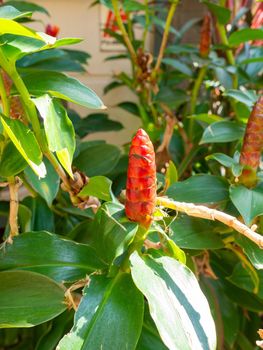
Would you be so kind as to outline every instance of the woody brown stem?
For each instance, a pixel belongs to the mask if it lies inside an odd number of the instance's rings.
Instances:
[[[223,223],[229,227],[235,230],[245,236],[256,244],[263,249],[263,236],[255,232],[237,219],[237,218],[223,212],[200,205],[196,205],[192,203],[186,203],[174,201],[167,198],[161,197],[157,197],[157,205],[158,205],[184,213],[190,216],[211,220],[215,221],[216,220]]]

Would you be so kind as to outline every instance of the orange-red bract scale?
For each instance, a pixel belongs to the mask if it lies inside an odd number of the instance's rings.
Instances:
[[[132,140],[129,155],[129,159],[126,189],[126,198],[125,209],[127,217],[131,220],[139,223],[146,227],[149,227],[155,207],[156,201],[156,169],[154,147],[148,135],[143,129],[139,129]]]
[[[204,58],[208,57],[210,51],[211,41],[211,17],[209,13],[204,16],[203,23],[201,28],[200,39],[200,46],[199,48],[200,56]]]
[[[258,167],[260,162],[262,149],[263,149],[263,96],[261,96],[256,103],[249,117],[247,125],[240,157],[240,164],[247,166],[256,170]]]
[[[56,25],[54,25],[48,24],[45,29],[45,33],[51,36],[56,37],[57,37],[60,30],[60,28]]]

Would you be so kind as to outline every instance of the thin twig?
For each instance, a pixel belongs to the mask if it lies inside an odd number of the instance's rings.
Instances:
[[[115,18],[116,16],[116,21],[123,37],[123,39],[130,54],[133,62],[136,66],[137,62],[137,56],[133,46],[131,42],[128,34],[122,20],[118,4],[118,0],[112,0],[112,5],[114,10]]]
[[[156,73],[159,69],[163,58],[169,35],[169,32],[170,28],[174,13],[175,13],[179,0],[175,0],[172,4],[169,10],[166,21],[164,31],[160,48],[159,53],[156,64],[154,70]]]
[[[172,209],[177,211],[182,212],[190,216],[211,220],[215,221],[216,220],[221,222],[245,236],[256,244],[263,249],[263,236],[255,232],[244,224],[240,222],[237,218],[223,212],[200,205],[196,205],[192,203],[186,203],[174,201],[167,198],[161,197],[157,197],[157,204],[164,207]]]

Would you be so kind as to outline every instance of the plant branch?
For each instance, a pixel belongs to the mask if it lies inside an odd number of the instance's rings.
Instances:
[[[10,233],[7,242],[12,243],[12,240],[14,236],[18,235],[19,231],[17,219],[18,215],[18,209],[19,205],[18,194],[19,183],[16,179],[15,177],[10,177],[8,178],[10,197],[10,206],[9,217]]]
[[[112,0],[112,4],[117,23],[123,37],[123,39],[130,54],[132,60],[135,65],[137,64],[137,56],[133,46],[131,42],[128,34],[123,23],[119,9],[118,2],[118,0]]]
[[[234,217],[230,215],[223,212],[200,205],[196,205],[192,203],[186,203],[174,201],[167,198],[161,197],[157,197],[157,204],[164,207],[172,209],[177,211],[182,212],[190,216],[211,220],[215,221],[216,220],[221,222],[245,236],[256,244],[263,249],[263,236],[255,232],[244,224]]]
[[[3,109],[3,113],[7,116],[9,115],[10,107],[9,99],[8,98],[5,87],[3,79],[2,72],[0,72],[0,93],[2,104]]]
[[[164,51],[166,47],[168,39],[169,33],[170,28],[174,13],[175,13],[179,0],[174,0],[174,2],[172,3],[168,13],[165,25],[164,31],[160,48],[159,53],[156,64],[154,70],[156,72],[158,71],[161,65],[162,60],[164,55]]]

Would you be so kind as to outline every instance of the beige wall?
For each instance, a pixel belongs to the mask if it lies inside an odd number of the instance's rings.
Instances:
[[[113,74],[123,71],[129,72],[130,69],[128,60],[123,60],[104,62],[104,58],[115,53],[113,52],[101,52],[100,47],[100,10],[99,6],[89,7],[93,0],[34,0],[34,2],[47,8],[51,16],[50,18],[41,14],[35,14],[35,17],[41,19],[45,24],[50,23],[58,25],[61,28],[59,37],[79,37],[84,39],[83,43],[73,46],[77,49],[85,50],[92,55],[88,68],[88,73],[75,75],[77,78],[93,89],[101,98],[108,108],[111,119],[117,120],[123,123],[124,130],[117,132],[100,133],[89,136],[88,139],[104,139],[109,142],[121,145],[122,144],[129,141],[132,134],[140,125],[140,119],[133,116],[114,106],[122,101],[134,99],[134,95],[125,88],[120,88],[116,89],[104,96],[103,93],[103,87],[110,82]],[[84,116],[92,112],[78,106],[74,108]],[[43,31],[43,24],[40,22],[33,24],[34,28]]]

